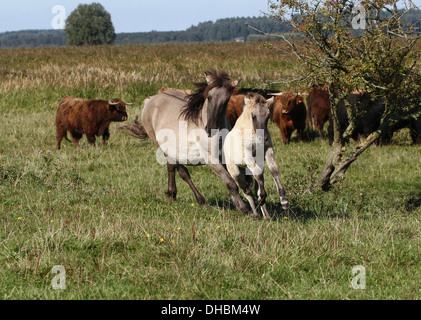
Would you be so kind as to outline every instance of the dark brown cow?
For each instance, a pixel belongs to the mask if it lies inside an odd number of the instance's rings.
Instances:
[[[109,126],[111,122],[117,122],[126,121],[128,117],[126,110],[126,105],[133,105],[119,99],[105,100],[99,100],[83,99],[66,96],[60,104],[57,111],[56,118],[56,148],[60,149],[61,142],[63,138],[67,138],[67,130],[71,133],[75,147],[78,148],[81,137],[85,134],[90,144],[95,144],[96,139],[95,136],[103,136],[103,144],[105,144],[110,137]]]
[[[355,140],[359,138],[367,138],[373,132],[378,129],[384,110],[384,105],[381,99],[371,102],[368,94],[361,90],[356,89],[346,98],[353,106],[365,112],[359,124],[352,133],[351,137]],[[325,87],[321,85],[313,86],[307,97],[307,122],[309,129],[313,129],[313,118],[314,120],[314,126],[319,132],[323,139],[324,135],[323,129],[326,122],[329,121],[328,134],[330,145],[333,141],[333,130],[330,115],[330,105],[329,96]],[[400,121],[391,128],[390,132],[383,134],[381,138],[377,141],[377,144],[390,144],[394,132],[404,128],[410,127],[411,137],[414,144],[421,144],[421,116],[419,119],[405,120]],[[344,103],[340,102],[337,113],[339,122],[339,129],[342,135],[348,126],[348,115]]]
[[[267,90],[263,89],[243,88],[235,88],[228,103],[227,108],[227,117],[228,121],[233,128],[238,118],[243,112],[244,98],[247,94],[252,93],[256,93],[262,95],[265,99],[269,99],[275,94],[280,94],[279,90]]]
[[[271,98],[273,94],[277,94],[281,91],[277,90],[273,90],[254,88],[235,88],[232,94],[232,95],[236,95],[240,94],[242,95],[246,95],[251,92],[256,93],[261,95],[266,99],[267,99]]]
[[[291,135],[294,130],[297,130],[296,136],[298,141],[302,141],[302,134],[305,128],[306,120],[306,109],[305,105],[303,101],[303,97],[297,95],[290,92],[283,92],[281,95],[277,95],[273,106],[273,117],[272,119],[276,124],[280,130],[284,143],[289,143],[290,141]]]
[[[414,118],[410,120],[410,132],[413,143],[414,144],[421,144],[421,116],[417,117],[419,118]]]
[[[357,125],[351,133],[351,138],[355,140],[368,137],[373,132],[377,129],[380,123],[381,117],[384,111],[384,105],[382,99],[378,99],[372,102],[368,93],[351,93],[346,98],[355,112],[364,113]],[[349,124],[348,113],[344,102],[340,101],[338,105],[337,112],[339,131],[342,136]],[[334,136],[332,119],[329,119],[328,136],[330,146],[333,142],[333,134]],[[388,138],[385,136],[381,138],[384,144]]]
[[[314,126],[319,132],[321,137],[323,138],[325,137],[323,129],[325,124],[329,119],[330,115],[330,103],[329,96],[327,92],[323,86],[313,86],[313,87],[308,94],[306,101],[307,103],[307,121],[308,127],[311,131],[313,128],[313,118],[314,120]]]
[[[360,112],[364,112],[359,122],[354,130],[351,134],[352,139],[357,140],[361,138],[365,139],[372,133],[378,129],[385,109],[383,99],[376,99],[375,101],[371,101],[369,93],[352,93],[347,98],[352,108],[356,108]],[[414,118],[410,120],[399,120],[387,131],[382,133],[381,137],[375,143],[379,145],[386,145],[390,144],[394,133],[404,128],[409,128],[413,144],[417,144],[421,143],[421,117],[417,119]],[[348,114],[344,103],[340,101],[337,112],[340,132],[343,135],[349,124]],[[331,123],[329,125],[329,143],[332,144],[333,140],[333,133]]]
[[[246,95],[240,94],[236,94],[238,95],[231,95],[230,99],[227,106],[227,117],[228,121],[232,128],[235,124],[240,115],[242,114],[243,110],[244,103],[244,99]]]

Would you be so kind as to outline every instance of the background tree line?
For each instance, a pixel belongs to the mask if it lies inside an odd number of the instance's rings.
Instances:
[[[122,33],[116,34],[114,44],[145,44],[171,42],[201,42],[224,41],[230,41],[236,38],[242,38],[246,41],[268,40],[268,36],[265,36],[254,29],[259,30],[267,34],[281,34],[290,33],[293,29],[286,23],[280,22],[272,18],[264,17],[237,17],[233,18],[220,19],[214,22],[210,21],[200,23],[183,31],[161,31]],[[0,48],[52,46],[64,46],[69,44],[68,38],[64,30],[25,30],[21,31],[0,33]],[[413,10],[406,14],[406,19],[412,23],[421,20],[421,10]]]
[[[265,17],[237,17],[217,20],[216,22],[209,21],[200,23],[183,31],[170,31],[166,32],[158,31],[145,32],[123,33],[116,34],[115,44],[126,44],[133,43],[138,44],[142,43],[185,42],[228,41],[242,37],[246,40],[254,40],[265,39],[258,32],[250,28],[249,25],[254,27],[267,33],[283,33],[291,31],[290,27],[273,19]],[[27,47],[50,46],[61,46],[68,45],[68,39],[64,30],[25,30],[23,31],[0,33],[0,47]]]

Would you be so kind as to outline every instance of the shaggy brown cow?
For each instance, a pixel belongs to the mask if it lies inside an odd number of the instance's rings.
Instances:
[[[296,136],[298,141],[302,141],[302,134],[305,128],[306,120],[306,109],[305,105],[303,101],[303,97],[297,95],[290,92],[283,92],[281,95],[277,95],[273,106],[273,117],[272,119],[276,124],[280,130],[284,143],[289,143],[290,141],[291,135],[294,130],[297,130]]]
[[[323,129],[325,124],[329,119],[330,115],[330,105],[329,96],[326,90],[321,86],[313,86],[313,87],[308,94],[306,99],[307,105],[307,124],[309,129],[312,130],[313,128],[313,117],[314,119],[314,126],[319,132],[321,137],[325,138]]]
[[[235,88],[228,103],[227,108],[227,117],[228,121],[233,128],[238,118],[243,112],[244,98],[248,93],[256,93],[262,95],[265,99],[269,99],[275,94],[279,94],[280,92],[276,90],[253,89],[249,88]]]
[[[254,88],[235,88],[232,94],[233,95],[241,94],[242,95],[247,95],[247,94],[252,92],[257,93],[261,95],[266,99],[267,99],[271,98],[273,94],[277,94],[281,92],[278,90],[273,90]]]
[[[348,95],[347,99],[353,109],[357,112],[363,113],[359,122],[351,133],[351,138],[355,140],[364,139],[368,137],[372,133],[378,129],[385,109],[384,100],[380,98],[373,101],[372,102],[369,94],[360,92],[361,93],[352,93]],[[401,120],[396,123],[387,131],[382,133],[381,137],[375,143],[379,145],[385,145],[390,144],[394,133],[395,132],[408,127],[411,129],[413,122],[409,120]],[[348,113],[344,103],[341,101],[338,106],[337,113],[340,133],[343,134],[349,125]],[[333,136],[332,121],[330,121],[328,133],[329,137],[329,143],[332,144],[333,140]],[[411,131],[411,135],[414,142],[414,136],[416,133]]]
[[[243,110],[244,103],[244,99],[246,95],[240,94],[236,95],[231,95],[230,99],[227,106],[227,119],[232,128],[235,124],[240,115],[242,114]]]
[[[110,122],[119,122],[126,121],[128,117],[126,110],[126,105],[132,105],[131,103],[127,103],[119,99],[105,100],[97,100],[83,99],[66,96],[60,104],[57,111],[56,118],[56,148],[60,149],[61,142],[63,138],[67,138],[67,130],[71,133],[75,147],[79,148],[79,141],[85,133],[90,144],[95,144],[96,136],[102,135],[104,145],[110,137],[109,128]]]

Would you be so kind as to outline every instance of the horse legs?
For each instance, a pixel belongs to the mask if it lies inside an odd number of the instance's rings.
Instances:
[[[177,166],[178,165],[167,163],[168,181],[168,189],[166,193],[166,194],[171,200],[175,201],[176,199],[177,189],[176,189],[175,170]]]
[[[266,150],[265,155],[265,159],[268,165],[269,169],[277,187],[278,193],[280,197],[281,204],[283,209],[286,210],[289,208],[289,203],[286,197],[286,194],[280,182],[279,175],[279,169],[275,161],[274,156],[273,148],[271,147],[270,147]]]
[[[166,193],[169,198],[174,201],[176,200],[177,190],[176,186],[175,173],[176,168],[181,177],[190,187],[195,195],[196,199],[199,204],[204,204],[206,203],[205,199],[199,192],[195,186],[192,181],[189,173],[187,169],[184,165],[176,164],[171,164],[167,163],[168,179],[168,189]]]
[[[253,184],[253,179],[250,175],[246,175],[245,168],[241,168],[234,164],[232,162],[226,166],[228,171],[244,194],[244,195],[249,203],[252,210],[253,214],[252,216],[256,218],[261,218],[256,208],[253,197],[253,190],[252,192]]]
[[[257,194],[259,203],[258,204],[260,207],[263,215],[265,219],[271,219],[266,207],[266,197],[267,195],[264,186],[264,175],[263,168],[264,168],[261,164],[260,166],[256,164],[257,163],[253,161],[249,163],[248,162],[247,166],[250,170],[252,172],[253,176],[257,183],[256,187],[257,189]]]
[[[223,165],[219,163],[212,162],[208,164],[209,166],[218,177],[224,182],[231,194],[233,198],[235,206],[236,206],[237,210],[245,214],[249,214],[250,213],[246,205],[242,199],[237,185],[236,183],[227,170],[224,169]]]
[[[199,192],[195,186],[192,181],[189,173],[187,169],[184,165],[179,164],[177,167],[178,172],[182,179],[189,185],[193,192],[198,203],[202,205],[206,203],[205,199]]]

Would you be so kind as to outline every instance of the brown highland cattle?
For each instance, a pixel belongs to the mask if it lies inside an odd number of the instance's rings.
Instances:
[[[282,92],[282,94],[276,95],[275,101],[273,107],[273,117],[272,119],[278,127],[281,133],[284,143],[289,143],[290,141],[291,135],[294,130],[297,130],[296,135],[298,141],[301,142],[306,123],[306,107],[303,101],[303,97],[297,95],[290,92]]]
[[[314,126],[319,132],[321,137],[325,139],[325,135],[323,129],[326,122],[328,122],[330,115],[330,102],[328,93],[326,89],[322,86],[314,86],[309,92],[306,99],[307,105],[307,122],[309,130],[313,130],[313,119],[314,121]]]
[[[126,105],[132,105],[131,103],[127,103],[119,99],[105,100],[99,100],[83,99],[66,96],[60,104],[57,111],[56,118],[56,148],[60,149],[62,139],[67,137],[67,130],[71,133],[75,147],[79,148],[79,141],[85,133],[90,144],[94,145],[96,140],[96,136],[102,136],[104,145],[110,137],[109,126],[111,122],[119,122],[126,121],[128,117],[126,110]]]

